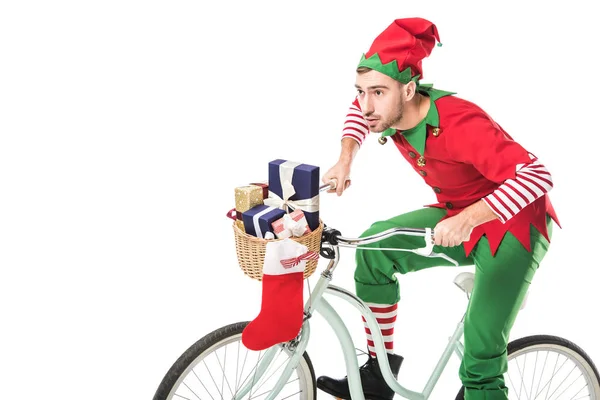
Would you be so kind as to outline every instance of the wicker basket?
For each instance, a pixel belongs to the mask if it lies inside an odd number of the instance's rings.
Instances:
[[[235,237],[236,251],[239,264],[244,273],[253,279],[262,281],[262,273],[267,242],[282,240],[284,239],[276,239],[268,240],[255,237],[244,232],[234,223],[233,228]],[[292,237],[291,239],[306,246],[309,251],[320,252],[321,238],[323,227],[323,223],[321,220],[318,228],[311,232],[300,237]],[[308,260],[304,273],[304,279],[310,277],[316,269],[319,260]]]

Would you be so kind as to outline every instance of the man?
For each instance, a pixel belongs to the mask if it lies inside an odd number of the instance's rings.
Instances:
[[[472,265],[476,266],[474,287],[464,322],[464,355],[459,374],[465,388],[465,399],[508,399],[503,375],[507,370],[507,344],[510,332],[530,283],[549,246],[552,233],[552,220],[559,222],[547,194],[553,186],[551,174],[537,158],[512,139],[489,115],[476,105],[451,93],[420,84],[422,59],[430,54],[439,37],[435,24],[420,18],[396,20],[378,36],[359,62],[356,79],[357,97],[350,108],[343,133],[340,159],[323,177],[324,183],[334,178],[340,183],[336,191],[339,196],[350,184],[350,172],[352,161],[368,132],[381,133],[380,144],[391,139],[401,154],[432,189],[439,201],[422,209],[374,223],[362,236],[370,235],[395,227],[434,228],[435,251],[457,260],[461,266]],[[357,294],[374,312],[383,336],[393,374],[396,378],[403,358],[393,353],[393,332],[400,292],[394,275],[436,266],[454,265],[441,258],[426,258],[410,252],[356,250],[355,282]],[[394,394],[381,375],[369,329],[365,325],[370,356],[360,372],[364,392],[367,399],[392,399]],[[350,399],[347,378],[339,379],[321,376],[317,383],[321,390],[340,398]],[[397,235],[369,247],[414,249],[424,246],[422,238]]]

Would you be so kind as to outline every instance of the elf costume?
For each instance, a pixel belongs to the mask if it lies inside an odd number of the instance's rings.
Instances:
[[[433,228],[442,220],[458,214],[468,206],[482,199],[499,218],[475,227],[468,241],[454,247],[435,246],[433,251],[446,254],[462,266],[475,265],[475,282],[464,322],[465,352],[459,374],[465,388],[465,399],[508,399],[503,375],[507,370],[507,344],[512,326],[534,275],[548,249],[552,233],[552,221],[560,224],[547,194],[553,186],[550,173],[533,155],[516,142],[480,107],[449,92],[418,82],[422,77],[421,60],[429,55],[439,38],[436,25],[421,18],[396,19],[374,41],[369,50],[360,60],[358,67],[368,67],[406,84],[413,80],[417,85],[417,90],[430,102],[428,114],[413,128],[403,131],[390,128],[381,135],[380,144],[391,138],[400,153],[436,195],[438,201],[419,210],[374,223],[362,236],[372,235],[394,227]],[[396,318],[395,304],[400,300],[399,284],[393,275],[438,266],[453,266],[450,262],[437,258],[427,258],[408,252],[359,250],[356,254],[355,282],[357,295],[371,307],[380,325],[393,372],[397,374],[402,358],[393,353],[393,324]],[[363,388],[367,398],[392,399],[394,394],[380,378],[372,340],[367,330],[370,359],[361,369]],[[357,98],[352,104],[344,127],[343,138],[352,138],[361,144],[369,132]],[[423,239],[411,236],[395,236],[367,247],[415,249],[423,246]],[[338,397],[349,398],[347,379],[319,377],[318,388]]]

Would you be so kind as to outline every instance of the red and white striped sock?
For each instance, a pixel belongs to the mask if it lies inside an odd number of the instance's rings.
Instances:
[[[392,305],[386,304],[366,303],[373,313],[377,321],[382,334],[387,353],[393,354],[394,336],[394,327],[397,315],[397,303]],[[365,329],[367,336],[367,343],[369,352],[372,357],[376,357],[375,347],[374,344],[370,329],[367,326],[366,321],[363,316],[363,322],[365,325]]]

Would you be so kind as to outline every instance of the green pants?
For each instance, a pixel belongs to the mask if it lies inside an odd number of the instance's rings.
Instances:
[[[488,400],[507,399],[508,390],[505,385],[504,374],[507,370],[507,347],[510,332],[527,290],[538,267],[549,247],[549,243],[537,229],[531,227],[531,253],[511,234],[507,233],[493,257],[487,239],[484,235],[467,258],[463,245],[452,247],[433,246],[436,253],[444,253],[459,262],[461,266],[476,265],[474,286],[464,320],[464,337],[465,353],[460,367],[459,376],[466,389],[465,396],[467,400],[484,399]],[[363,301],[384,304],[394,304],[400,300],[399,284],[393,274],[410,272],[437,266],[455,266],[443,258],[427,258],[414,253],[384,250],[378,251],[357,249],[356,254],[357,267],[355,273],[356,293]],[[435,208],[426,208],[374,223],[361,237],[375,234],[394,227],[433,228],[446,215],[446,210]],[[364,247],[398,248],[413,249],[425,246],[422,237],[398,235]],[[552,235],[552,221],[548,218],[548,233]]]

